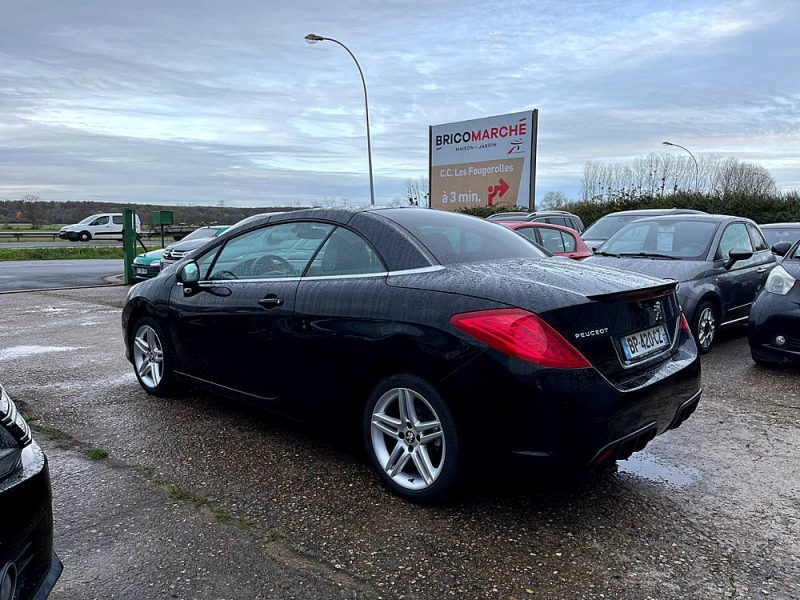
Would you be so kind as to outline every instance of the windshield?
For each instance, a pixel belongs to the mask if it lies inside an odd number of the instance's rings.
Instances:
[[[610,238],[597,250],[598,254],[658,256],[669,258],[694,259],[705,259],[719,223],[704,221],[669,219],[640,221],[626,225]]]
[[[78,222],[78,224],[87,224],[92,221],[100,215],[92,215]]]
[[[203,227],[192,232],[183,238],[182,237],[182,241],[186,240],[206,238],[210,238],[216,236],[219,231],[220,227]]]
[[[584,231],[581,237],[587,240],[605,240],[610,237],[625,225],[635,220],[645,218],[645,215],[608,215],[601,218]]]
[[[800,227],[790,228],[792,227],[764,227],[762,230],[770,247],[782,242],[786,242],[793,243],[800,239]]]
[[[396,222],[414,235],[430,251],[440,264],[450,264],[508,258],[540,258],[547,255],[526,239],[500,224],[469,216],[428,209],[398,209],[379,213]]]

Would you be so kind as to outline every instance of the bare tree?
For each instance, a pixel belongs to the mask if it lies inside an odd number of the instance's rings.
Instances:
[[[557,208],[566,204],[568,200],[565,194],[560,191],[549,191],[544,196],[541,203],[541,207],[547,209]]]
[[[425,207],[429,206],[429,182],[427,177],[420,177],[416,179],[406,179],[404,183],[405,189],[405,195],[409,205]]]
[[[777,187],[770,173],[763,167],[734,158],[713,154],[700,155],[697,166],[690,157],[671,154],[657,154],[653,153],[627,162],[611,163],[587,162],[584,168],[583,200],[604,201],[624,195],[660,197],[682,190],[722,194],[733,192],[758,193],[762,194],[777,193]]]
[[[39,197],[33,194],[26,194],[19,200],[19,217],[23,220],[31,223],[32,229],[37,229],[41,224],[43,216],[42,211],[38,205]]]

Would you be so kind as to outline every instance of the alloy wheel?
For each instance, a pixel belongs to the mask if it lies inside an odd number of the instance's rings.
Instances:
[[[371,442],[377,461],[386,474],[399,486],[409,490],[423,490],[433,485],[443,470],[446,454],[445,436],[440,419],[431,405],[422,395],[409,388],[392,388],[383,394],[375,405],[371,417]]]
[[[702,310],[698,322],[698,340],[703,348],[709,348],[713,342],[716,330],[716,318],[713,310],[709,305]]]
[[[148,325],[143,325],[138,329],[134,338],[133,349],[135,367],[141,381],[146,387],[153,389],[157,387],[163,378],[163,345],[154,329]]]

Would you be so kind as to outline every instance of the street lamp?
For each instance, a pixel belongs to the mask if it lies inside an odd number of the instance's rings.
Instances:
[[[685,147],[678,144],[672,143],[668,141],[663,141],[662,143],[663,145],[672,146],[678,147],[686,151],[692,158],[695,164],[696,172],[696,179],[695,192],[697,193],[699,190],[699,166],[697,161],[694,155]]]
[[[345,44],[333,38],[325,37],[310,33],[304,38],[307,43],[312,44],[322,41],[330,41],[339,45],[347,51],[354,61],[358,70],[362,81],[364,93],[367,137],[370,187],[371,206],[375,204],[374,186],[372,160],[369,117],[367,88],[363,72],[355,56]]]

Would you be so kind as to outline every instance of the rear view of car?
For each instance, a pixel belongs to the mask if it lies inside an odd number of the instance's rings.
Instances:
[[[28,425],[1,385],[0,388],[0,515],[0,600],[22,600],[46,598],[62,571],[62,564],[53,549],[52,541],[53,529],[50,482],[47,461],[42,451],[32,439]]]

